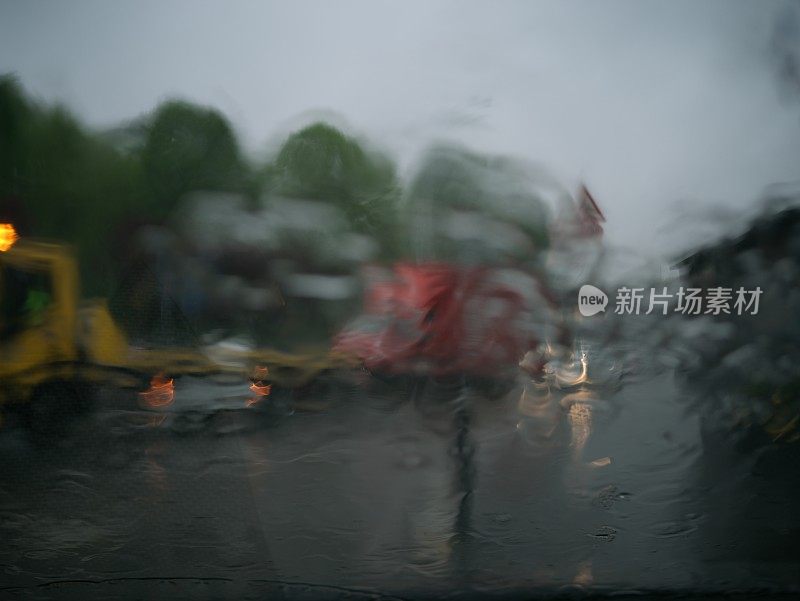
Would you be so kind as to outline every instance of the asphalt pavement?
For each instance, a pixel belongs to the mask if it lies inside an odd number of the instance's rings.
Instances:
[[[75,420],[67,437],[44,444],[10,421],[0,431],[0,596],[15,598],[292,598],[409,598],[623,593],[648,591],[795,590],[800,583],[794,549],[778,557],[754,557],[745,552],[747,541],[734,534],[742,518],[735,503],[719,504],[748,485],[745,471],[738,479],[718,466],[719,487],[710,480],[697,416],[681,402],[682,390],[669,370],[610,386],[544,387],[522,377],[507,394],[495,399],[459,382],[399,384],[349,378],[300,395],[278,390],[257,402],[249,402],[247,391],[201,380],[177,381],[175,405],[161,412],[140,410],[132,393],[102,391],[94,411]],[[760,519],[768,521],[778,506],[789,512],[793,499],[774,497]]]

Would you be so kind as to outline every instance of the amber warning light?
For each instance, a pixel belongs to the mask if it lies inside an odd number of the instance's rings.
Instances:
[[[7,223],[0,223],[0,252],[4,252],[9,250],[19,238],[13,226]]]

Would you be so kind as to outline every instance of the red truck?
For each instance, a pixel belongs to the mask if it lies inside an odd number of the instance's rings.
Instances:
[[[491,265],[472,265],[449,262],[400,262],[388,269],[372,267],[365,270],[366,287],[363,314],[342,331],[334,341],[334,349],[358,358],[369,371],[377,374],[400,375],[411,374],[441,376],[464,374],[494,379],[506,377],[525,358],[523,365],[528,372],[535,374],[544,369],[546,358],[542,350],[546,342],[557,342],[569,346],[568,335],[562,321],[557,298],[547,283],[547,277],[522,267]],[[581,187],[577,205],[551,227],[551,237],[562,247],[570,247],[571,241],[588,239],[600,241],[604,216],[586,188]]]
[[[542,329],[550,320],[545,313],[552,305],[547,292],[535,277],[518,270],[483,266],[466,266],[432,262],[419,264],[398,263],[390,270],[368,269],[363,314],[336,338],[334,349],[358,357],[369,371],[389,375],[412,374],[443,376],[464,373],[477,376],[494,377],[516,367],[526,352],[536,348],[544,335]]]

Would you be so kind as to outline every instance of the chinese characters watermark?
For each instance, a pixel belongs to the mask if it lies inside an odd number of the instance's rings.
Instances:
[[[688,315],[756,315],[759,310],[759,303],[763,290],[759,287],[750,290],[741,286],[737,289],[718,286],[706,289],[687,287],[680,287],[676,293],[669,292],[667,287],[657,288],[629,288],[623,286],[617,290],[614,313],[620,315],[659,314],[666,315],[670,312]],[[604,310],[609,298],[604,293],[592,285],[584,285],[579,292],[578,307],[583,316],[590,316]]]

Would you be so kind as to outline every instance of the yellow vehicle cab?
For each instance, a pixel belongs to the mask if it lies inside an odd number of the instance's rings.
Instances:
[[[68,245],[20,239],[10,224],[0,224],[0,405],[28,403],[41,406],[41,410],[74,402],[88,384],[97,383],[119,387],[145,389],[156,379],[184,375],[239,374],[261,388],[273,383],[288,387],[304,386],[325,370],[353,367],[352,359],[332,353],[297,355],[266,349],[218,349],[213,353],[191,348],[133,348],[112,317],[105,299],[80,300],[78,268],[74,253]]]

